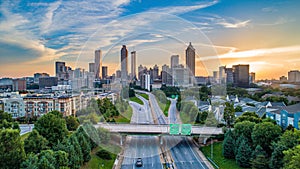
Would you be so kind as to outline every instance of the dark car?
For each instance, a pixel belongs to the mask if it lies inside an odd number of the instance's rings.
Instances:
[[[143,165],[142,158],[138,158],[135,164],[137,167],[142,167]]]

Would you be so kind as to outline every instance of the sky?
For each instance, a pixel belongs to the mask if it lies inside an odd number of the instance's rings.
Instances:
[[[120,52],[122,45],[126,45],[129,53],[134,50],[137,52],[137,65],[141,64],[149,67],[155,64],[161,67],[164,63],[170,65],[170,56],[176,54],[180,55],[180,63],[185,64],[185,51],[190,41],[196,50],[196,75],[210,75],[222,65],[229,67],[236,64],[250,64],[250,71],[256,72],[256,79],[277,79],[281,76],[287,76],[288,70],[300,70],[300,9],[299,11],[300,1],[268,0],[253,1],[249,0],[203,0],[199,1],[191,0],[113,0],[89,0],[85,1],[79,0],[46,0],[42,1],[32,0],[5,0],[0,2],[0,77],[15,77],[32,76],[37,72],[44,72],[54,75],[54,61],[64,61],[74,69],[80,67],[88,70],[88,63],[94,61],[94,50],[102,49],[103,65],[108,66],[109,75],[120,69]]]

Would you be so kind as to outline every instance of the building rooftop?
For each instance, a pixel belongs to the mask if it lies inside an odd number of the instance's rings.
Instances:
[[[289,106],[287,106],[284,108],[283,109],[287,111],[289,113],[296,113],[300,112],[300,103],[297,104]]]

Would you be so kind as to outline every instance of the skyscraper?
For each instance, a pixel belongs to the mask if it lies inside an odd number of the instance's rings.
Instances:
[[[57,61],[56,63],[55,61],[55,70],[56,76],[58,79],[58,83],[60,84],[64,84],[68,79],[67,67],[65,66],[65,62],[61,62]]]
[[[249,87],[249,65],[233,65],[233,78],[234,86],[239,87]]]
[[[137,78],[136,77],[136,51],[132,51],[131,54],[131,79]]]
[[[153,80],[159,79],[159,67],[155,64],[153,68]]]
[[[168,85],[172,85],[172,72],[168,65],[164,64],[162,67],[161,77],[162,79],[162,83]]]
[[[225,84],[226,80],[225,72],[226,66],[220,66],[219,69],[219,78],[218,76],[219,80],[218,83],[223,84]]]
[[[250,83],[254,83],[255,81],[255,72],[251,72],[249,75],[249,81]]]
[[[95,72],[95,63],[89,63],[89,72]]]
[[[95,65],[95,70],[94,68],[95,75],[95,79],[100,79],[100,72],[102,65],[101,59],[102,57],[102,52],[99,48],[98,50],[95,50],[95,63],[94,61]]]
[[[106,66],[102,66],[102,79],[105,79],[108,75],[108,67]]]
[[[172,55],[171,58],[171,68],[173,68],[177,66],[178,64],[179,66],[179,55]]]
[[[125,44],[124,46],[123,44],[121,51],[121,80],[122,84],[126,84],[127,83],[128,69],[128,51]]]
[[[300,82],[300,71],[298,70],[292,70],[288,72],[288,81],[291,82]]]
[[[190,83],[192,83],[192,79],[194,75],[195,77],[195,50],[190,41],[189,45],[186,50],[186,68],[187,68],[191,71],[189,71],[190,73],[189,74],[190,78],[189,78]]]

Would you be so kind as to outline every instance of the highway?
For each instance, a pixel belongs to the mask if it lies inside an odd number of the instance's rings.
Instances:
[[[156,97],[152,94],[147,92],[145,93],[149,95],[149,100],[151,104],[151,107],[156,114],[157,120],[159,125],[160,124],[167,124],[167,121],[165,116],[159,106],[156,100]]]
[[[203,161],[194,150],[193,150],[189,141],[186,137],[172,136],[166,136],[165,139],[166,150],[170,150],[172,157],[174,161],[174,164],[177,169],[206,169],[208,168],[204,163]],[[176,108],[176,100],[172,99],[171,98],[171,102],[169,110],[169,122],[172,123],[178,123],[178,122],[176,114],[177,113]]]
[[[176,109],[176,100],[174,99],[169,99],[171,102],[170,107],[168,113],[168,119],[169,123],[178,123],[177,121],[176,114],[177,110]]]
[[[136,168],[135,163],[137,158],[142,158],[143,162],[143,166],[137,168],[154,169],[163,169],[163,167],[160,161],[159,152],[159,148],[158,137],[152,136],[127,136],[127,140],[126,141],[127,143],[125,148],[124,157],[122,164],[121,169],[131,169]],[[133,114],[131,119],[131,123],[144,124],[153,124],[153,119],[151,113],[150,114],[149,104],[147,100],[139,96],[136,97],[138,97],[144,102],[144,106],[133,102],[129,102],[133,109]]]

